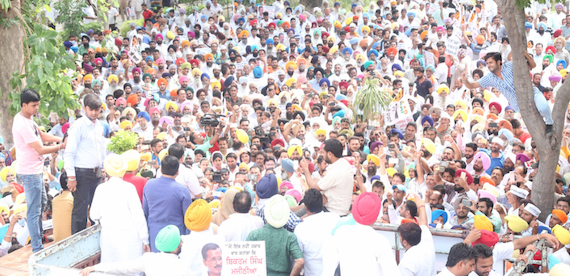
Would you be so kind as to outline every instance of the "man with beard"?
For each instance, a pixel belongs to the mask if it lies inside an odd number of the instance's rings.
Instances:
[[[478,152],[478,148],[477,144],[471,142],[466,144],[465,149],[464,156],[465,156],[464,160],[466,164],[466,170],[472,173],[474,172],[473,167],[474,163],[473,161],[474,155]]]
[[[104,77],[108,79],[110,76],[114,75],[118,77],[118,79],[117,83],[118,83],[122,82],[124,75],[125,70],[121,68],[119,68],[119,61],[113,56],[112,56],[110,61],[111,67],[106,69],[104,76]],[[110,91],[115,91],[113,90],[112,90]]]
[[[476,176],[483,177],[490,177],[486,170],[488,170],[490,166],[490,161],[491,163],[489,156],[484,152],[479,151],[474,157],[473,166],[474,175]]]
[[[118,76],[113,74],[107,78],[108,83],[109,83],[108,87],[104,92],[103,94],[106,96],[107,95],[113,95],[113,92],[121,88],[118,86],[119,80]]]
[[[456,200],[454,204],[455,212],[456,215],[449,220],[449,224],[453,226],[463,225],[469,219],[470,211],[469,207],[464,205],[462,201],[470,199],[466,196],[461,196],[456,198]]]
[[[570,53],[565,49],[566,43],[567,43],[563,37],[558,37],[554,39],[554,45],[556,49],[556,53],[554,55],[554,59],[557,64],[558,60],[564,60],[567,64],[570,63]]]
[[[139,89],[140,90],[142,91],[141,85],[144,84],[144,83],[141,78],[142,71],[141,68],[137,67],[136,67],[132,69],[133,79],[131,79],[127,82],[131,85],[132,89],[132,92],[130,93],[137,93]]]
[[[498,213],[493,214],[493,210],[494,204],[492,198],[494,199],[494,196],[486,191],[480,190],[478,194],[480,198],[478,202],[471,200],[472,204],[469,208],[474,215],[477,216],[479,215],[487,217],[493,226],[493,230],[496,234],[501,232],[501,226],[502,222],[500,216],[499,218]],[[464,223],[467,225],[473,225],[474,222],[474,218],[470,218]]]
[[[352,156],[355,153],[360,154],[358,155],[362,156],[362,151],[360,151],[360,141],[358,137],[354,136],[351,136],[349,140],[349,149],[350,151],[348,155]]]
[[[369,154],[367,157],[367,180],[365,184],[367,189],[372,190],[372,177],[377,176],[378,166],[380,166],[381,161],[380,161],[379,157],[373,154]]]
[[[295,73],[294,78],[298,78],[298,77],[306,75],[306,60],[304,59],[298,59],[297,61],[298,67],[296,71],[295,69]]]
[[[150,111],[151,121],[153,129],[159,126],[159,122],[161,117],[161,113],[159,108],[158,107],[154,107],[149,110]]]
[[[524,209],[519,210],[519,215],[522,219],[526,221],[529,226],[530,227],[521,232],[522,237],[523,236],[528,236],[532,235],[534,227],[538,225],[538,226],[542,226],[546,227],[546,224],[542,223],[541,221],[537,220],[541,212],[541,210],[532,203],[528,202],[524,204]]]
[[[473,176],[470,173],[463,169],[457,169],[455,173],[454,183],[443,181],[445,188],[445,192],[447,196],[447,201],[450,203],[456,202],[457,198],[464,196],[469,198],[469,199],[477,201],[478,197],[475,191],[473,191],[469,186],[473,184],[474,180]]]
[[[497,167],[502,168],[505,160],[505,158],[502,152],[502,148],[503,140],[498,137],[494,137],[491,141],[491,149],[490,153],[487,149],[481,149],[481,151],[486,153],[486,154],[490,156],[490,165],[489,167],[486,171],[487,175],[488,175],[492,174],[492,170]]]
[[[169,72],[165,66],[165,62],[164,59],[160,58],[156,60],[157,68],[158,66],[157,74],[155,75],[160,76],[161,76],[165,73],[167,73]]]
[[[214,65],[214,59],[213,54],[209,53],[204,56],[206,62],[202,66],[200,69],[202,72],[208,74],[209,76],[213,76],[214,69],[218,69],[219,71],[219,67],[218,65]]]
[[[136,133],[146,141],[151,141],[153,138],[153,134],[152,127],[148,126],[151,119],[149,114],[145,111],[142,111],[137,114],[136,119],[137,117],[137,125],[133,127],[132,131]]]
[[[348,214],[352,200],[352,192],[354,180],[352,175],[347,173],[350,169],[351,165],[342,157],[343,147],[339,140],[334,139],[330,139],[325,141],[323,148],[325,155],[325,161],[329,164],[326,175],[322,179],[316,183],[311,176],[309,169],[308,163],[306,159],[302,159],[299,163],[306,178],[307,184],[310,189],[316,189],[322,192],[327,199],[325,206],[329,211],[337,214],[343,216]]]

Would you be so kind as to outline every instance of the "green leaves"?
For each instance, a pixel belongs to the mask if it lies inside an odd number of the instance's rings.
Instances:
[[[116,154],[121,154],[131,149],[135,148],[138,142],[138,136],[136,133],[128,131],[118,131],[115,136],[111,137],[111,142],[107,145],[107,150]]]

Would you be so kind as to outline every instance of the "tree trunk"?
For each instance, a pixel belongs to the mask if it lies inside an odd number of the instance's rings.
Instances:
[[[570,98],[570,81],[564,83],[558,91],[552,114],[554,121],[554,132],[552,136],[546,136],[545,131],[546,126],[543,118],[536,107],[534,99],[533,88],[529,74],[527,62],[524,54],[527,47],[524,22],[526,17],[524,11],[516,7],[516,0],[496,0],[506,28],[512,50],[513,72],[515,89],[520,110],[522,117],[538,151],[540,160],[537,174],[534,178],[531,196],[532,201],[542,211],[539,219],[544,221],[551,212],[554,205],[555,170],[557,166],[562,138],[562,131],[564,127],[564,117]]]
[[[21,25],[17,24],[13,24],[8,29],[3,23],[0,27],[0,122],[2,126],[0,129],[0,134],[4,139],[5,146],[8,150],[13,143],[12,130],[13,116],[9,113],[9,108],[12,102],[8,97],[13,90],[10,85],[10,81],[13,73],[21,70],[24,61],[23,42],[23,29]],[[0,9],[0,17],[4,19],[18,18],[15,8],[11,8],[7,10]],[[21,0],[11,0],[12,7],[21,7]]]

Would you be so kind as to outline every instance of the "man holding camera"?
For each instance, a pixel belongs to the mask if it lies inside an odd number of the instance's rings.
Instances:
[[[221,122],[214,118],[214,120],[210,120],[206,122],[203,120],[201,120],[200,124],[207,123],[206,125],[203,125],[206,133],[198,132],[197,131],[190,133],[189,137],[192,144],[196,146],[195,150],[202,150],[207,155],[206,158],[210,158],[211,153],[209,151],[218,140],[219,137],[223,130],[225,123]]]

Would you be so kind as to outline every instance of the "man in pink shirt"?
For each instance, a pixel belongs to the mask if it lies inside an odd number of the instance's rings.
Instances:
[[[15,169],[17,176],[23,185],[25,190],[27,206],[27,220],[32,246],[33,252],[37,252],[43,249],[42,238],[42,213],[45,208],[47,198],[43,180],[44,160],[44,155],[53,153],[65,148],[65,143],[53,146],[44,146],[42,142],[54,142],[58,143],[62,142],[62,138],[50,135],[44,132],[40,131],[38,125],[33,121],[33,117],[38,112],[40,101],[40,95],[32,89],[25,89],[20,93],[21,107],[21,111],[15,116],[12,129],[14,142],[16,149],[18,162]]]

